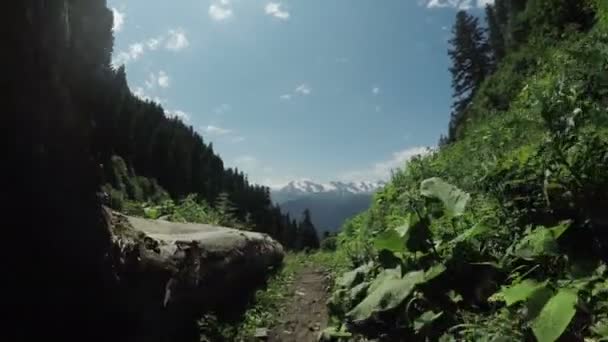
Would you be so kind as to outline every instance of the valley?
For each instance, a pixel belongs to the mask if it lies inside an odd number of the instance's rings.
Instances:
[[[274,202],[281,206],[282,210],[294,217],[298,217],[304,210],[309,209],[312,214],[312,221],[320,237],[325,233],[336,233],[347,219],[369,208],[374,193],[382,188],[386,183],[382,181],[374,182],[331,182],[327,184],[322,184],[309,181],[292,181],[285,186],[271,192],[271,197]]]

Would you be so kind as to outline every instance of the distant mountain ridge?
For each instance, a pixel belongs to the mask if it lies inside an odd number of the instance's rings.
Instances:
[[[280,189],[271,192],[272,201],[280,205],[283,212],[288,212],[294,218],[299,218],[305,209],[310,209],[312,216],[312,221],[320,235],[325,231],[334,232],[339,230],[345,220],[369,208],[373,194],[384,186],[387,182],[381,181],[372,182],[368,181],[351,182],[333,181],[325,184],[305,179],[292,181]]]
[[[305,179],[292,181],[280,189],[272,191],[271,195],[273,202],[281,204],[302,197],[321,193],[340,195],[346,196],[360,194],[371,194],[375,192],[387,183],[383,181],[377,181],[373,182],[369,181],[350,182],[334,181],[324,184]]]

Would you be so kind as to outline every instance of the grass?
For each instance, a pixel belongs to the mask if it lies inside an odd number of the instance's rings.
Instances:
[[[295,278],[296,274],[306,266],[315,263],[315,258],[308,254],[302,253],[288,253],[284,260],[283,266],[269,278],[266,287],[258,290],[255,294],[253,301],[241,317],[243,318],[236,322],[224,322],[218,321],[216,317],[212,315],[207,315],[203,317],[199,323],[201,330],[201,341],[248,341],[258,328],[270,328],[277,324],[279,318],[285,310],[291,295],[290,290]]]
[[[248,308],[244,315],[244,320],[237,326],[237,340],[245,339],[249,336],[252,336],[257,328],[270,328],[278,323],[279,318],[285,310],[288,299],[291,294],[290,289],[295,279],[296,274],[309,262],[305,253],[288,253],[284,260],[284,264],[280,271],[278,272],[269,279],[267,287],[256,292],[255,299],[253,305]]]
[[[277,324],[279,319],[284,313],[292,295],[290,291],[298,273],[306,267],[317,267],[325,269],[332,275],[341,273],[347,269],[346,257],[341,257],[341,253],[329,252],[301,253],[289,253],[285,256],[283,267],[270,277],[265,288],[260,289],[256,292],[253,300],[238,322],[227,323],[218,321],[213,315],[206,315],[200,322],[202,336],[201,341],[248,341],[258,328],[271,328]]]

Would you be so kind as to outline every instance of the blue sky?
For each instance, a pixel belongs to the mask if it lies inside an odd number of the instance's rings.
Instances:
[[[458,7],[478,11],[488,0],[205,0],[109,0],[115,19],[114,64],[126,64],[130,88],[140,97],[152,99],[162,104],[168,115],[177,115],[197,130],[222,157],[226,165],[245,171],[251,181],[277,187],[291,180],[304,178],[322,182],[337,180],[385,180],[392,169],[403,166],[409,157],[437,144],[440,135],[446,131],[449,118],[451,95],[447,39]]]

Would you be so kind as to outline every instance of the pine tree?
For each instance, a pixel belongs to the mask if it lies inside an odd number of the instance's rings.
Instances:
[[[499,30],[503,33],[503,39],[506,41],[508,37],[509,9],[509,5],[508,0],[495,0],[493,7],[494,13]]]
[[[453,141],[456,137],[457,130],[465,118],[465,111],[470,104],[479,87],[490,71],[490,63],[488,55],[488,45],[483,31],[479,25],[478,18],[468,14],[466,11],[459,11],[456,17],[456,21],[452,32],[454,36],[449,42],[451,46],[448,53],[452,61],[452,66],[450,69],[453,78],[452,82],[454,102],[452,109],[452,116],[449,129],[449,140]]]
[[[223,224],[231,224],[235,222],[234,211],[235,213],[236,209],[230,198],[229,194],[223,191],[218,197],[215,204],[215,208],[220,215]]]
[[[497,64],[504,58],[505,54],[505,41],[503,31],[498,17],[496,8],[492,5],[488,4],[485,9],[486,15],[486,19],[488,30],[488,45],[490,49],[490,58],[492,66],[492,70],[495,70]]]
[[[312,223],[310,210],[306,209],[303,213],[303,218],[298,227],[298,243],[296,244],[298,249],[304,249],[308,248],[311,249],[315,249],[319,248],[319,240],[316,229],[313,223]]]

